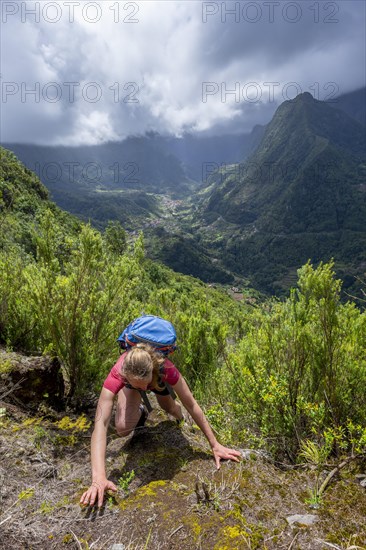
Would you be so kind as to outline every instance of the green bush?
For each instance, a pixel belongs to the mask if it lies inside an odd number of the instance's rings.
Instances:
[[[30,301],[24,273],[27,266],[32,263],[31,258],[22,252],[20,248],[14,245],[6,251],[0,251],[0,343],[10,348],[15,347],[34,350],[38,348],[39,342],[39,332],[37,328],[37,314]]]
[[[229,391],[234,397],[236,412],[239,420],[260,431],[272,444],[275,451],[283,450],[294,460],[303,440],[309,437],[321,437],[326,429],[344,426],[350,421],[359,424],[366,424],[366,395],[364,390],[366,382],[366,314],[362,313],[352,303],[340,304],[340,282],[335,279],[331,264],[321,265],[315,270],[309,263],[299,270],[298,288],[292,291],[289,298],[283,302],[274,301],[266,308],[258,310],[247,319],[247,334],[228,357],[229,373]]]
[[[134,287],[137,283],[137,274],[136,261],[133,256],[112,257],[106,252],[101,235],[89,226],[84,226],[76,240],[68,243],[70,250],[69,256],[61,263],[57,252],[60,247],[60,232],[51,212],[47,211],[41,222],[37,236],[38,262],[29,266],[26,272],[29,299],[37,312],[38,322],[41,328],[43,349],[47,349],[61,358],[69,386],[69,395],[82,395],[85,390],[94,388],[93,381],[98,383],[116,352],[114,344],[120,321],[127,322],[133,303],[133,299],[121,309],[122,297],[132,295]]]

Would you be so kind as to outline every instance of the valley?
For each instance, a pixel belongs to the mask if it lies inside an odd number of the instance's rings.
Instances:
[[[142,230],[147,257],[162,262],[179,272],[197,277],[205,282],[256,289],[267,294],[284,295],[295,281],[299,267],[309,260],[316,263],[334,259],[337,276],[341,277],[347,291],[357,293],[357,278],[363,276],[366,259],[366,147],[361,104],[365,90],[341,97],[338,104],[317,101],[308,93],[301,94],[293,100],[282,103],[267,126],[255,127],[251,134],[200,138],[188,135],[180,139],[153,133],[129,138],[123,142],[76,148],[58,148],[13,144],[9,146],[31,170],[36,166],[57,205],[103,231],[110,222],[119,223],[127,233],[127,241],[133,241]]]

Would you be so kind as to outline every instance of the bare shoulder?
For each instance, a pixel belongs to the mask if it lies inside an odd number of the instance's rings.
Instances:
[[[100,394],[99,399],[99,403],[112,403],[113,405],[113,402],[116,396],[113,392],[104,387],[103,387]]]

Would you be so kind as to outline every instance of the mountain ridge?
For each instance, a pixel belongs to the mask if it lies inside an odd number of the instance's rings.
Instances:
[[[204,195],[197,223],[208,247],[209,243],[203,229],[204,219],[217,220],[220,215],[224,221],[236,227],[215,248],[228,256],[227,266],[239,272],[273,291],[273,285],[269,284],[270,279],[277,280],[309,259],[314,261],[327,260],[333,257],[341,263],[346,263],[352,271],[365,261],[366,235],[366,196],[364,191],[366,146],[363,126],[346,114],[312,98],[311,94],[305,93],[280,105],[266,129],[263,139],[254,154],[241,166],[242,171],[232,166],[213,175]],[[344,239],[344,232],[355,233],[355,242],[351,243]]]
[[[280,178],[282,182],[293,183],[298,177],[298,166],[305,170],[317,168],[314,173],[319,183],[327,180],[329,170],[336,167],[337,155],[340,151],[350,164],[358,163],[357,157],[365,148],[365,139],[362,127],[345,114],[336,111],[312,98],[311,94],[305,93],[295,101],[284,102],[277,110],[271,122],[268,126],[259,147],[243,166],[247,171],[241,176],[237,170],[235,179],[230,172],[226,179],[224,174],[222,185],[218,184],[208,199],[206,208],[210,211],[215,209],[231,222],[240,223],[234,205],[239,209],[249,207],[257,220],[256,209],[273,200],[279,193],[286,193],[288,188],[274,185]],[[342,130],[334,140],[330,134],[329,125],[324,124],[324,111],[333,118],[333,122],[342,125]],[[314,117],[319,117],[317,124]],[[314,159],[317,164],[314,168]]]

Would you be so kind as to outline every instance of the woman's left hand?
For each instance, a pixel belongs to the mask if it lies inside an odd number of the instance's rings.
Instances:
[[[232,449],[227,448],[222,445],[218,443],[212,448],[217,469],[220,469],[220,461],[221,459],[226,460],[232,460],[239,463],[241,455],[240,451],[239,451]]]

